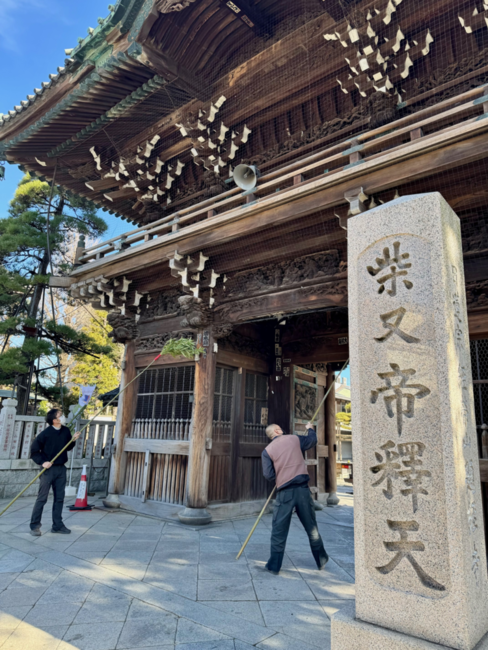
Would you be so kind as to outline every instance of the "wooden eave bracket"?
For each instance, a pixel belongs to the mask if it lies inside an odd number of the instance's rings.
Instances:
[[[345,209],[339,210],[339,214],[336,211],[335,215],[339,220],[340,227],[347,231],[347,222],[349,218],[357,215],[368,210],[372,206],[367,206],[366,201],[370,198],[364,191],[362,187],[358,187],[347,191],[344,195],[344,197],[349,204],[349,208],[346,213]]]
[[[209,100],[212,95],[212,86],[206,82],[200,79],[163,53],[159,52],[148,46],[137,43],[132,43],[127,50],[127,55],[142,65],[148,68],[164,79],[173,82],[194,97],[203,101]]]
[[[362,187],[350,189],[345,193],[344,197],[348,202],[350,206],[348,216],[356,216],[356,215],[366,211],[368,208],[365,204],[369,197],[364,191]]]

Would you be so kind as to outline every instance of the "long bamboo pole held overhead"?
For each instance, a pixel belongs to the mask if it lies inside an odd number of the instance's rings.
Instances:
[[[162,355],[163,351],[155,357],[148,366],[139,373],[118,393],[89,420],[80,431],[81,434],[92,422],[95,418],[103,412],[105,408],[111,404],[116,399],[137,379],[149,369]],[[17,499],[23,495],[29,487],[35,483],[40,478],[47,468],[44,468],[4,509],[0,513],[0,517],[15,503]],[[65,451],[72,441],[70,441],[50,462],[52,463]]]
[[[275,485],[257,519],[245,541],[236,558],[237,561],[243,552],[255,530],[265,511],[277,488]],[[327,398],[332,388],[335,384],[334,381],[329,388],[322,399],[310,421],[311,423],[315,420],[319,413],[320,409]],[[350,359],[348,358],[341,370],[335,381],[337,381],[348,364]]]

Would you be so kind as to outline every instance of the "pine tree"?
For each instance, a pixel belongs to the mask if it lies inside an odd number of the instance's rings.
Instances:
[[[74,354],[67,374],[70,382],[81,386],[96,385],[96,391],[92,399],[93,405],[97,396],[118,387],[120,379],[120,368],[123,352],[123,346],[113,342],[109,335],[109,328],[106,318],[106,313],[88,308],[89,313],[85,312],[88,317],[86,324],[82,327],[82,331],[93,341],[100,346],[106,348],[106,353],[98,359],[86,354]],[[77,401],[79,394],[78,390],[71,390],[73,404]]]
[[[72,267],[69,252],[74,240],[81,235],[96,237],[104,233],[107,227],[103,219],[97,216],[95,205],[85,199],[71,196],[63,189],[26,175],[21,181],[11,202],[7,217],[0,220],[0,334],[3,338],[3,344],[0,350],[0,383],[5,385],[16,383],[18,387],[17,394],[20,413],[26,412],[34,362],[39,357],[54,358],[63,350],[68,353],[74,349],[82,352],[91,351],[103,353],[107,346],[100,346],[86,334],[44,318],[47,307],[46,301],[51,301],[51,295],[47,288],[49,273],[64,274]],[[40,383],[38,387],[47,396],[53,397],[56,391]]]

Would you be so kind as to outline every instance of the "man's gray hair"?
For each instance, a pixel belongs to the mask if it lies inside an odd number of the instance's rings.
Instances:
[[[266,430],[266,434],[269,439],[272,439],[275,429],[278,425],[274,424],[271,424],[267,426]]]

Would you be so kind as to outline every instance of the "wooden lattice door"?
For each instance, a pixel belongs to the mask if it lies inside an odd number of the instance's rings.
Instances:
[[[264,479],[262,471],[261,454],[268,442],[265,432],[267,424],[268,402],[268,376],[243,369],[218,367],[216,373],[214,400],[212,447],[208,498],[210,502],[227,502],[250,501],[267,497],[271,485]]]
[[[292,401],[291,432],[297,435],[306,435],[306,425],[312,418],[316,410],[319,403],[319,392],[318,375],[317,373],[299,366],[293,366],[292,383]],[[318,492],[318,457],[317,446],[305,453],[305,460],[310,478],[310,487],[311,491],[315,496]]]
[[[194,381],[194,364],[151,369],[142,375],[140,379],[137,402],[131,431],[124,441],[124,450],[127,454],[124,495],[145,501],[150,500],[184,505],[188,463],[190,431],[192,412]]]
[[[212,447],[210,464],[208,502],[225,502],[230,500],[231,494],[231,462],[232,434],[235,427],[235,417],[234,400],[237,369],[217,366],[215,381],[213,419]]]
[[[267,425],[268,403],[268,376],[248,370],[242,370],[240,377],[240,399],[239,409],[241,416],[237,424],[233,445],[233,466],[236,479],[234,483],[233,501],[250,501],[265,498],[270,490],[270,485],[263,477],[261,455],[268,442],[265,431]]]

